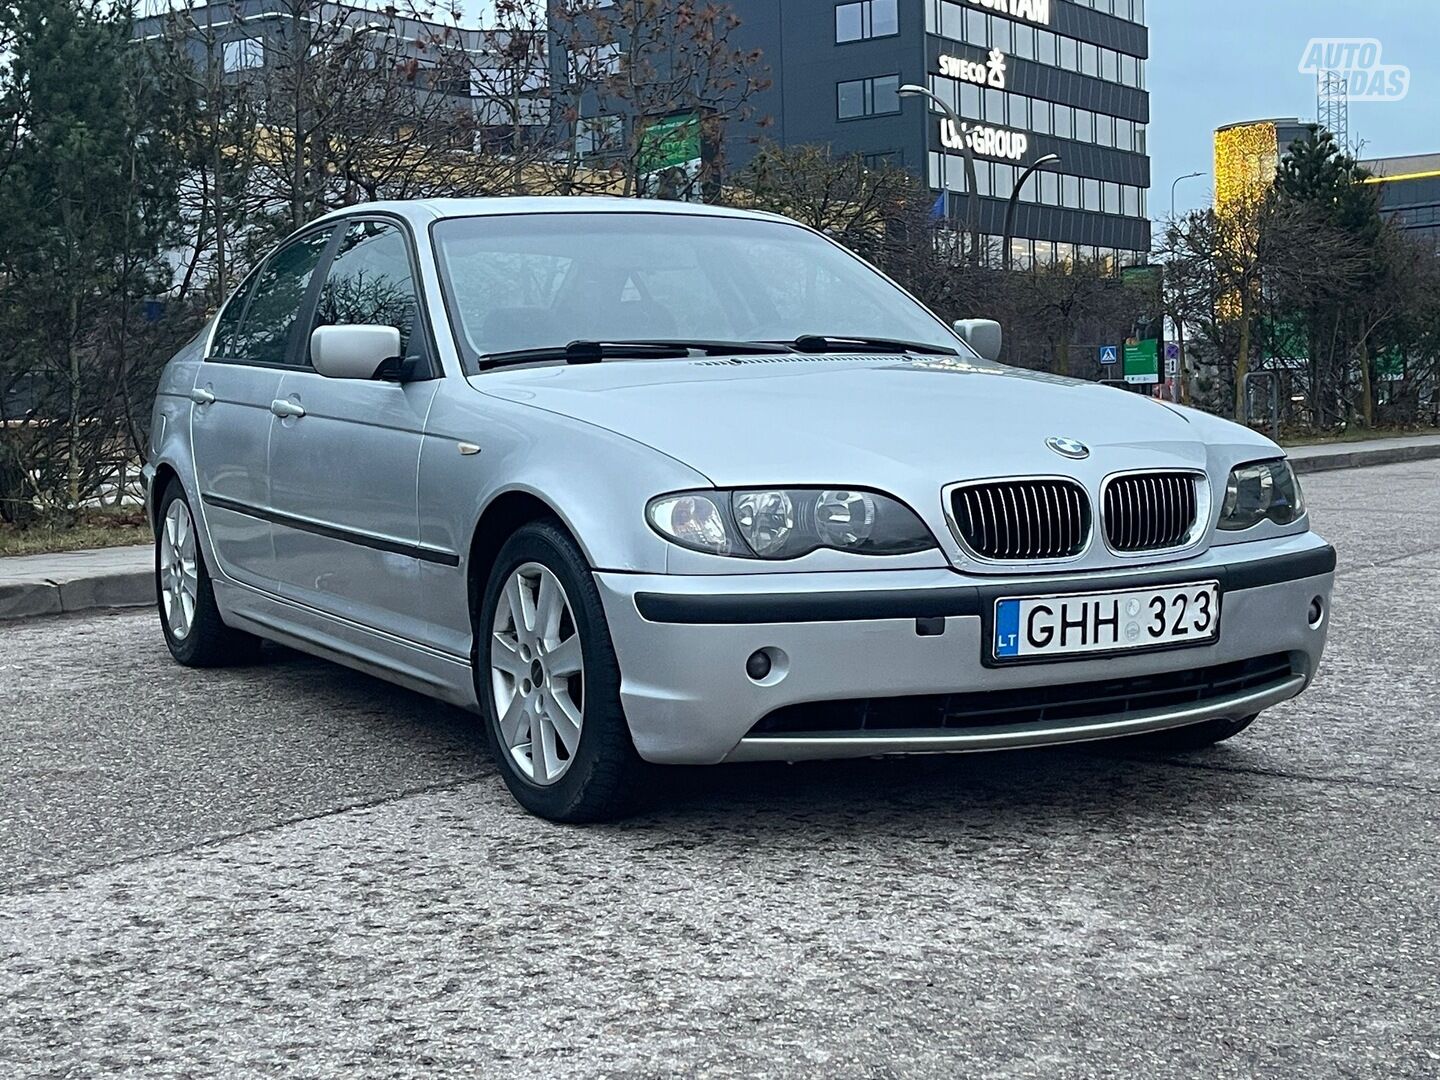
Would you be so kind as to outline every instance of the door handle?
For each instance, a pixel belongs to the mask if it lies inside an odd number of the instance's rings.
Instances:
[[[208,390],[200,388],[193,388],[190,393],[191,400],[198,405],[208,405],[216,402],[216,395]]]
[[[271,402],[270,410],[275,416],[283,418],[297,418],[306,416],[304,408],[297,403],[283,399],[276,399]]]

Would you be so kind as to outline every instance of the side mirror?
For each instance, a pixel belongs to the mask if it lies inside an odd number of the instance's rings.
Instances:
[[[1000,324],[994,320],[978,319],[969,319],[954,321],[952,329],[984,359],[998,362],[1002,349],[1002,330]]]
[[[386,361],[399,358],[401,350],[400,331],[390,325],[351,325],[329,325],[316,328],[312,333],[310,341],[311,362],[317,372],[329,378],[372,380]]]

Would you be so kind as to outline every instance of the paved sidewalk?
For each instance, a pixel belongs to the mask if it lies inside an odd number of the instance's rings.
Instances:
[[[0,620],[98,608],[140,606],[154,603],[153,556],[151,545],[135,546],[35,556],[0,557]],[[1440,458],[1440,436],[1409,437],[1295,447],[1286,451],[1300,473],[1305,473]]]
[[[70,612],[96,608],[139,606],[154,603],[153,547],[141,545],[51,554],[0,558],[0,619]]]
[[[1287,454],[1298,473],[1311,473],[1338,469],[1389,464],[1440,458],[1440,435],[1421,435],[1416,436],[1300,446],[1287,448]]]

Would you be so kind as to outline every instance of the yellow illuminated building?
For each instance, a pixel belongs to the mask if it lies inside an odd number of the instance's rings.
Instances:
[[[1259,121],[1225,126],[1216,131],[1214,141],[1214,170],[1216,211],[1223,214],[1253,203],[1273,186],[1280,158],[1279,134],[1276,121]]]
[[[1294,118],[1249,121],[1227,125],[1216,130],[1214,140],[1215,209],[1223,224],[1222,234],[1233,249],[1231,256],[1237,267],[1251,263],[1258,238],[1257,207],[1274,185],[1283,151],[1314,129],[1314,125]],[[1225,315],[1235,318],[1240,312],[1240,296],[1233,294],[1221,297],[1220,311]]]

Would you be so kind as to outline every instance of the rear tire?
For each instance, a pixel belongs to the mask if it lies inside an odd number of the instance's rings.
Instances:
[[[632,809],[645,767],[633,745],[620,700],[620,672],[597,588],[584,557],[564,530],[548,520],[524,524],[503,544],[484,590],[476,620],[475,679],[492,753],[512,795],[527,811],[552,821],[574,823],[613,819]]]
[[[205,668],[251,663],[259,657],[261,639],[227,626],[221,618],[188,501],[178,480],[172,482],[164,489],[157,516],[155,554],[155,573],[158,609],[165,640],[173,658],[183,666]]]
[[[1139,737],[1142,744],[1153,749],[1172,751],[1188,751],[1202,749],[1222,742],[1238,734],[1247,728],[1257,719],[1259,714],[1249,716],[1235,720],[1222,718],[1159,732]]]

